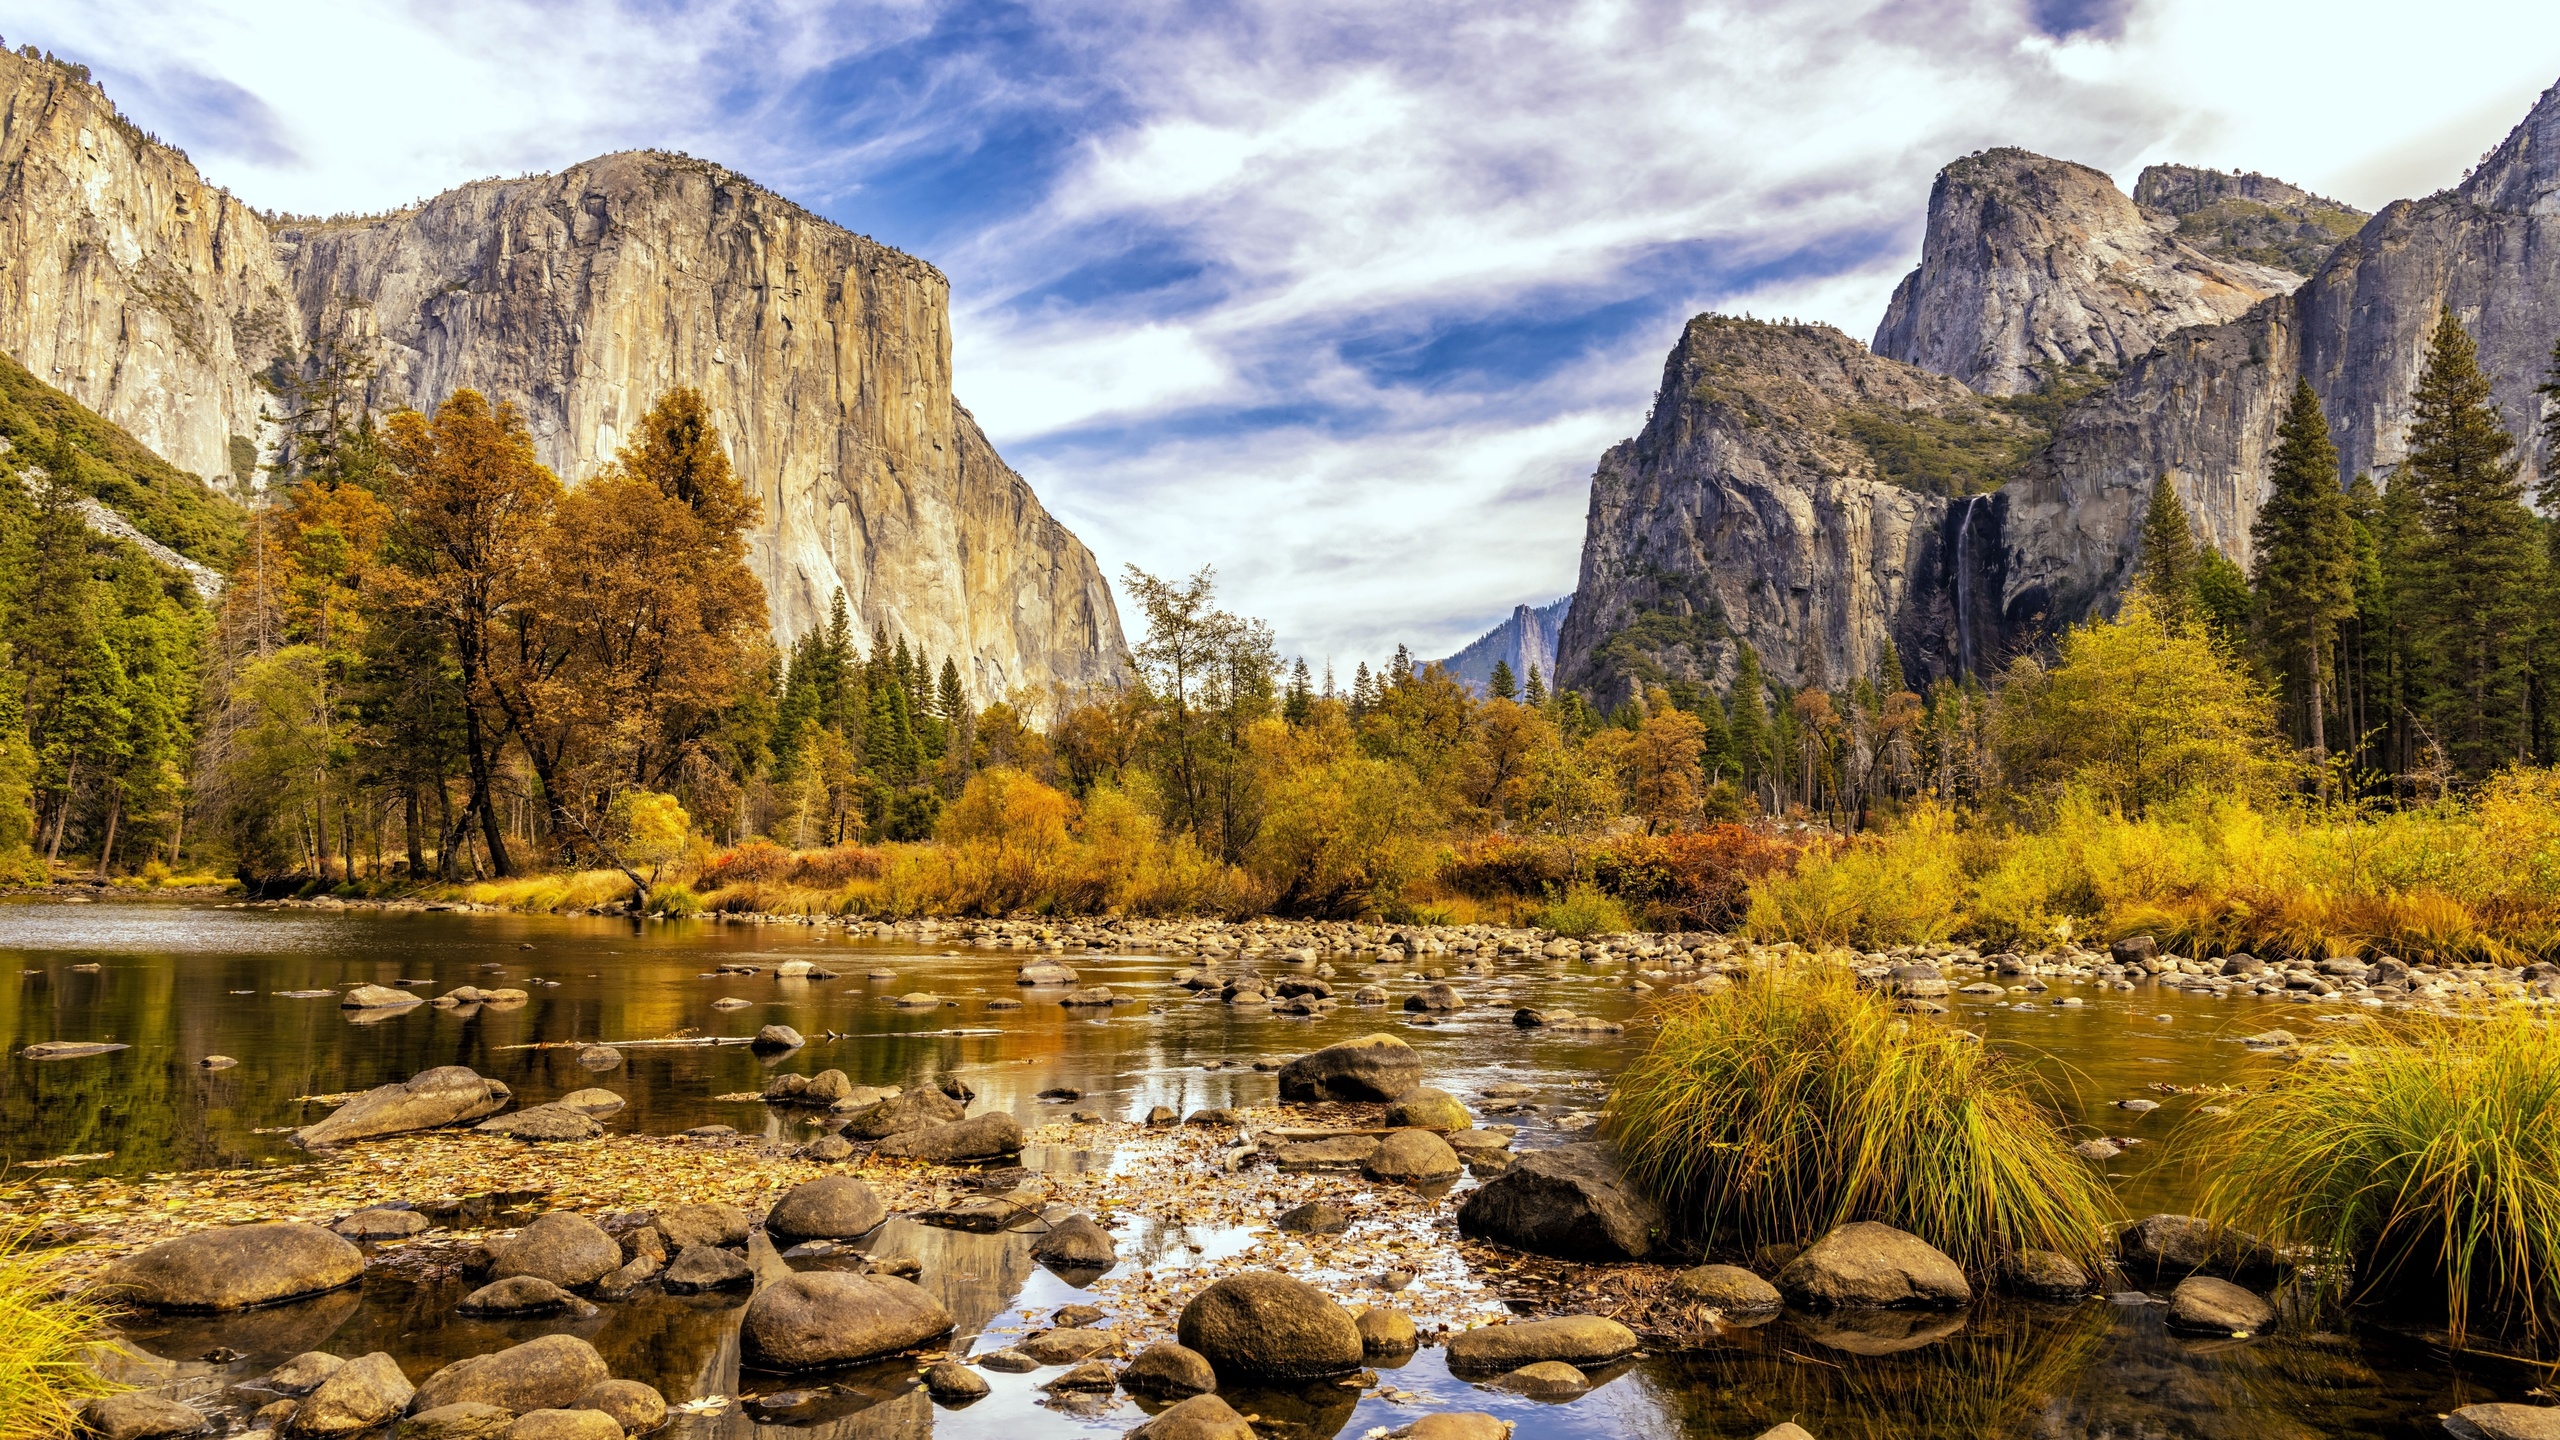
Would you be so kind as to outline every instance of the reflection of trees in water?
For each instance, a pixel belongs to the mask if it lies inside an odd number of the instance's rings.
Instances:
[[[915,1281],[933,1295],[954,1318],[959,1338],[975,1335],[994,1317],[1008,1309],[1034,1268],[1029,1252],[1035,1236],[1025,1231],[978,1233],[928,1226],[902,1218],[892,1218],[862,1246],[876,1256],[913,1256],[923,1267]]]

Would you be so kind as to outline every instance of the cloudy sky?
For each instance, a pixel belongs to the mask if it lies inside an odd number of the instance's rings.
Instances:
[[[1945,160],[1991,144],[2018,144],[2132,177],[2155,160],[2263,170],[2367,208],[2454,183],[2560,74],[2560,7],[2547,0],[2322,0],[1801,0],[1674,4],[1627,0],[1315,0],[783,3],[271,0],[0,0],[0,35],[88,63],[131,116],[186,149],[209,178],[268,208],[321,213],[387,208],[480,176],[547,170],[611,150],[653,145],[721,160],[844,224],[934,261],[952,277],[959,391],[1012,462],[1113,570],[1217,567],[1232,605],[1272,620],[1287,650],[1348,666],[1407,642],[1423,655],[1449,652],[1510,610],[1572,589],[1593,461],[1641,424],[1664,353],[1688,315],[1707,309],[1820,318],[1866,338],[1895,279],[1916,260],[1930,177]]]

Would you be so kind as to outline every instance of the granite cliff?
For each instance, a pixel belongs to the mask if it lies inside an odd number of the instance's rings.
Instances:
[[[1570,595],[1543,606],[1517,606],[1510,617],[1449,658],[1438,662],[1445,671],[1480,694],[1486,694],[1496,662],[1509,664],[1516,684],[1525,689],[1534,665],[1544,683],[1552,684],[1556,676],[1556,655],[1559,632],[1573,602]]]
[[[845,230],[712,163],[651,152],[610,155],[549,176],[470,184],[395,214],[319,223],[264,217],[201,179],[185,156],[128,124],[77,66],[0,53],[0,346],[182,467],[209,476],[243,475],[254,445],[272,440],[258,377],[272,365],[342,364],[367,375],[372,405],[431,404],[456,388],[477,387],[524,410],[544,460],[572,483],[593,474],[660,391],[682,384],[702,388],[765,514],[751,545],[781,639],[820,624],[839,585],[860,621],[961,661],[975,696],[1041,704],[1056,686],[1095,683],[1113,674],[1125,649],[1111,595],[1092,556],[999,457],[953,392],[947,280],[929,264]]]
[[[2074,365],[2117,366],[2149,351],[2162,336],[2185,326],[2226,321],[2302,282],[2300,274],[2232,256],[2214,257],[2178,238],[2179,217],[2134,204],[2103,171],[2002,147],[1948,164],[1933,184],[1921,262],[1897,287],[1873,342],[1875,353],[1958,379],[1988,395],[2032,392],[2049,372]]]

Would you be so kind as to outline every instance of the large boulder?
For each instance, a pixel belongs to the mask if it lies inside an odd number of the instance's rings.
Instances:
[[[573,1335],[554,1333],[500,1351],[455,1361],[437,1370],[419,1385],[408,1409],[413,1416],[465,1402],[495,1407],[519,1415],[538,1409],[568,1407],[609,1376],[605,1363],[591,1344]]]
[[[1386,1136],[1364,1162],[1362,1171],[1370,1179],[1389,1183],[1422,1184],[1455,1179],[1464,1169],[1456,1151],[1439,1135],[1426,1129],[1398,1129]]]
[[[650,1220],[667,1250],[676,1251],[695,1245],[728,1246],[744,1244],[750,1231],[750,1223],[745,1213],[736,1207],[715,1202],[692,1202],[672,1206],[654,1213]]]
[[[499,1440],[513,1422],[513,1413],[502,1408],[476,1402],[460,1402],[424,1412],[414,1413],[402,1420],[395,1430],[395,1440]]]
[[[1060,1222],[1034,1242],[1031,1252],[1033,1259],[1056,1269],[1108,1269],[1117,1263],[1116,1247],[1109,1233],[1085,1214],[1075,1214]]]
[[[1130,1393],[1166,1397],[1214,1392],[1218,1382],[1213,1368],[1205,1357],[1177,1342],[1166,1341],[1147,1346],[1119,1374],[1119,1385]]]
[[[201,1412],[162,1396],[137,1391],[91,1399],[81,1415],[84,1428],[100,1440],[165,1440],[169,1437],[196,1435],[210,1427],[207,1417]]]
[[[968,1120],[906,1131],[881,1142],[874,1154],[945,1163],[968,1160],[991,1159],[1020,1153],[1024,1141],[1021,1126],[1009,1112],[991,1111]]]
[[[1320,1290],[1292,1278],[1272,1272],[1247,1272],[1216,1281],[1191,1300],[1180,1314],[1177,1333],[1180,1343],[1204,1356],[1220,1375],[1294,1382],[1358,1369],[1365,1349],[1353,1318]]]
[[[2488,1403],[2461,1407],[2444,1418],[2444,1428],[2460,1440],[2560,1440],[2560,1406],[2530,1405],[2514,1403]]]
[[[266,1222],[197,1232],[167,1241],[107,1266],[100,1279],[120,1301],[169,1310],[224,1311],[262,1305],[339,1288],[355,1281],[363,1271],[363,1255],[345,1239],[317,1226],[295,1222]]]
[[[896,1277],[825,1271],[796,1273],[761,1288],[747,1306],[740,1330],[742,1353],[750,1366],[788,1371],[854,1363],[898,1352],[952,1331],[954,1319],[932,1295],[911,1282]]]
[[[966,1113],[962,1104],[934,1088],[918,1086],[852,1114],[843,1132],[848,1139],[875,1141],[928,1126],[960,1121]]]
[[[786,1241],[853,1239],[869,1233],[886,1220],[886,1207],[869,1185],[856,1177],[837,1175],[805,1182],[787,1191],[765,1216],[766,1232]]]
[[[1457,1220],[1462,1234],[1557,1258],[1589,1262],[1639,1261],[1650,1254],[1665,1225],[1660,1209],[1628,1181],[1605,1145],[1586,1143],[1556,1147],[1522,1156],[1505,1171],[1470,1194],[1460,1208]]]
[[[401,1083],[380,1086],[355,1098],[317,1123],[296,1131],[289,1137],[292,1143],[307,1150],[356,1140],[434,1128],[471,1121],[496,1113],[511,1100],[511,1091],[504,1083],[482,1077],[464,1065],[428,1069]]]
[[[1422,1061],[1400,1037],[1381,1033],[1330,1046],[1286,1063],[1277,1075],[1281,1100],[1301,1102],[1346,1101],[1398,1101],[1422,1087]]]
[[[1600,1366],[1635,1352],[1639,1338],[1623,1324],[1598,1316],[1583,1315],[1491,1325],[1461,1332],[1448,1338],[1445,1351],[1451,1369],[1498,1373],[1540,1361],[1557,1361],[1579,1366]]]
[[[491,1247],[493,1279],[524,1275],[536,1277],[567,1289],[595,1283],[619,1268],[625,1263],[618,1242],[587,1217],[568,1211],[551,1211],[537,1218],[512,1237]]]
[[[571,1408],[597,1411],[612,1417],[626,1434],[637,1435],[655,1430],[666,1422],[668,1411],[663,1395],[655,1388],[643,1382],[624,1379],[602,1381],[590,1390]]]
[[[1435,1088],[1425,1087],[1414,1091],[1388,1108],[1383,1123],[1390,1128],[1415,1128],[1444,1133],[1451,1133],[1469,1130],[1474,1122],[1464,1104],[1446,1092]]]
[[[1808,1308],[1957,1308],[1970,1302],[1972,1289],[1961,1268],[1948,1256],[1912,1234],[1875,1222],[1855,1222],[1834,1229],[1791,1261],[1778,1275],[1777,1286],[1788,1298]]]
[[[374,1429],[402,1415],[416,1391],[392,1356],[376,1351],[344,1364],[297,1404],[286,1428],[290,1434],[310,1436],[343,1436]]]
[[[2194,1275],[2182,1280],[2173,1291],[2167,1321],[2171,1327],[2192,1332],[2222,1334],[2258,1334],[2270,1329],[2278,1318],[2274,1306],[2261,1296],[2238,1285],[2208,1276]]]
[[[2127,1228],[2119,1237],[2119,1255],[2128,1269],[2164,1277],[2206,1272],[2230,1276],[2272,1274],[2276,1262],[2272,1250],[2257,1237],[2197,1216],[2155,1213]]]
[[[1215,1394],[1200,1394],[1176,1403],[1144,1423],[1126,1432],[1123,1440],[1255,1440],[1256,1432],[1246,1419]]]

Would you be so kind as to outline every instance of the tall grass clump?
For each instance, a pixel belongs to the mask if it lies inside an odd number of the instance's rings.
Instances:
[[[1876,1220],[1919,1235],[1985,1280],[2023,1249],[2052,1249],[2094,1267],[2112,1208],[2093,1170],[2070,1154],[2058,1116],[2026,1069],[1941,1023],[1902,1015],[1843,970],[1761,970],[1714,994],[1688,998],[1663,1010],[1658,1035],[1617,1082],[1606,1125],[1632,1175],[1697,1230],[1710,1248],[1749,1251],[1763,1244],[1804,1244],[1842,1222]]]
[[[95,1342],[104,1311],[93,1301],[53,1293],[56,1281],[53,1263],[28,1247],[25,1227],[0,1233],[0,1437],[70,1435],[86,1399],[113,1389],[86,1364],[86,1351]]]
[[[1579,938],[1593,935],[1626,933],[1634,928],[1634,922],[1621,902],[1594,886],[1576,883],[1529,918],[1531,923],[1559,935]]]
[[[2210,1214],[2280,1243],[2306,1245],[2352,1266],[2352,1278],[2331,1286],[2332,1298],[2441,1305],[2447,1331],[2458,1343],[2473,1330],[2525,1338],[2547,1351],[2560,1336],[2560,1031],[2512,1012],[2480,1022],[2417,1017],[2395,1023],[2327,1062],[2295,1064],[2206,1132],[2213,1179],[2205,1203]]]

